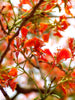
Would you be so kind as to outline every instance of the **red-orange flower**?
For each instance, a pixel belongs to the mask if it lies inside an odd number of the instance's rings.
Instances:
[[[53,57],[53,56],[49,49],[45,49],[44,52],[45,53]]]
[[[34,46],[35,49],[42,47],[44,45],[43,41],[36,37],[33,38],[25,41],[24,47],[29,47]]]
[[[74,70],[71,74],[72,77],[75,77],[75,72]]]
[[[18,72],[16,68],[12,68],[8,74],[11,76],[15,77],[16,75],[17,77],[17,72]]]
[[[54,4],[47,4],[47,5],[45,10],[49,10],[56,5]]]
[[[57,54],[57,62],[61,61],[61,60],[65,59],[65,60],[71,57],[72,55],[70,51],[68,49],[64,48],[60,50]]]
[[[8,80],[9,78],[7,73],[3,73],[5,74],[0,75],[0,84],[4,87],[6,87],[8,84]]]
[[[32,23],[33,22],[29,22],[24,26],[26,27],[30,26]]]
[[[70,24],[65,20],[64,20],[59,24],[61,25],[61,29],[62,31],[66,29],[67,29]]]
[[[5,80],[9,79],[8,75],[5,73],[6,74],[2,74],[1,77]]]
[[[69,84],[70,88],[74,89],[75,92],[75,82],[69,82]]]
[[[71,15],[73,18],[73,15],[70,10],[72,7],[72,5],[66,5],[65,10],[66,14]]]
[[[28,32],[28,30],[24,25],[21,29],[22,37],[26,37],[26,36]]]
[[[64,94],[67,95],[67,90],[64,86],[63,84],[61,87],[61,88]]]
[[[58,82],[62,79],[61,78],[65,76],[65,72],[59,69],[58,67],[54,66],[54,69],[52,66],[53,69],[50,74],[51,75],[51,79],[52,78],[56,77],[56,80],[54,81]]]
[[[30,0],[22,0],[22,4],[29,4],[31,7],[31,3]]]
[[[67,19],[65,15],[63,15],[59,17],[60,21],[65,20]]]
[[[59,23],[57,26],[57,29],[61,31],[63,31],[69,27],[67,26],[71,25],[69,24],[65,15],[61,15],[63,16],[60,16],[59,20],[60,18]]]
[[[65,4],[64,8],[65,6],[65,10],[66,14],[71,15],[73,18],[73,15],[70,10],[72,7],[72,5],[71,0],[62,0],[62,2],[60,2]]]
[[[58,30],[57,32],[52,35],[62,38],[60,37],[63,37]]]
[[[40,23],[40,27],[39,30],[42,34],[45,30],[46,32],[46,30],[48,26],[48,24],[46,23]]]
[[[57,3],[59,1],[57,0],[51,0],[51,3]]]
[[[73,44],[74,38],[69,38],[68,41],[69,47],[71,50],[71,52],[73,48]]]
[[[44,42],[48,42],[50,33],[46,34],[43,34],[42,39],[43,37]]]
[[[9,80],[9,85],[13,91],[15,90],[17,83],[16,81],[15,83],[15,79],[11,79],[13,80]]]

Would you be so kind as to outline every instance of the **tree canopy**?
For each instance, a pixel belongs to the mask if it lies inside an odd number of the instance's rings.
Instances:
[[[73,8],[72,4],[72,0],[15,0],[17,1],[11,0],[1,0],[0,3],[0,89],[6,99],[7,100],[21,100],[17,98],[20,94],[24,94],[22,100],[69,100],[66,98],[71,97],[75,98],[75,47],[75,38],[71,37],[68,37],[67,40],[66,40],[62,40],[65,41],[65,45],[61,48],[57,47],[57,49],[53,52],[51,51],[52,45],[58,43],[62,39],[63,39],[63,32],[71,25],[68,20],[70,18],[75,18],[71,11],[72,7]],[[16,91],[15,95],[12,97],[3,89],[8,87],[10,87],[12,91]],[[60,16],[57,12],[57,15],[56,13],[56,8],[61,14]],[[62,10],[64,10],[64,15],[62,14]],[[51,45],[47,43],[49,43],[49,41],[51,41]],[[35,97],[28,97],[32,95]],[[45,45],[48,44],[48,47]]]

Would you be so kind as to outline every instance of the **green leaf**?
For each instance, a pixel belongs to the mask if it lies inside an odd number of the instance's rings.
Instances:
[[[59,97],[57,94],[53,94],[51,95],[59,99],[60,99],[60,95]]]
[[[39,97],[37,97],[33,100],[38,100]]]
[[[63,68],[67,68],[66,64],[63,62],[61,64]]]

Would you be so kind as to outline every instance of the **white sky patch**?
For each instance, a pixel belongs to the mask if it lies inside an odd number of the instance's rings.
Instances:
[[[20,94],[18,95],[16,100],[27,100],[26,96],[24,94]]]
[[[71,68],[75,68],[75,61],[72,61],[71,66]]]
[[[14,91],[12,91],[10,87],[6,87],[8,88],[5,88],[6,93],[10,96],[8,97],[12,97],[16,94],[16,90]],[[4,100],[4,99],[3,98],[3,100]]]
[[[68,37],[64,37],[62,38],[58,41],[54,40],[56,39],[52,39],[50,38],[48,43],[46,43],[46,45],[42,48],[45,49],[43,48],[47,48],[51,51],[52,55],[55,51],[56,53],[58,48],[59,49],[66,48],[67,44],[66,42],[67,42]]]
[[[27,4],[23,4],[23,9],[25,9],[30,10],[31,8],[32,7]]]
[[[11,0],[11,3],[15,6],[16,6],[20,3],[19,0]]]
[[[18,13],[18,9],[16,8],[14,8],[14,11],[17,15]]]
[[[6,100],[4,96],[0,90],[0,100]]]
[[[61,34],[65,37],[70,37],[75,38],[75,28],[73,26],[69,26],[66,30],[61,32]]]

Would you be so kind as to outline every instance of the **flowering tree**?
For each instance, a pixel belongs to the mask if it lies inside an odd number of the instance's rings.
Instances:
[[[5,96],[6,100],[14,100],[21,93],[28,97],[32,92],[36,93],[36,94],[33,99],[31,98],[30,100],[65,100],[65,98],[75,94],[75,65],[73,68],[72,66],[72,62],[74,62],[75,58],[75,46],[74,42],[75,42],[74,38],[68,38],[67,45],[68,46],[61,49],[57,49],[54,53],[51,53],[51,50],[43,47],[48,43],[49,39],[53,39],[53,37],[57,37],[57,39],[61,39],[63,36],[61,32],[67,29],[70,25],[67,19],[66,15],[69,15],[70,17],[74,17],[70,10],[72,7],[71,0],[23,0],[19,0],[19,1],[18,5],[13,4],[12,0],[1,0],[0,3],[0,54],[0,89],[4,96]],[[62,9],[62,3],[64,6],[63,8],[65,12],[65,15],[60,16],[56,16],[59,20],[54,19],[54,20],[51,19],[55,16],[53,16],[53,10],[57,7],[60,13]],[[12,91],[16,90],[17,92],[13,98],[9,97],[9,96],[4,89],[5,88],[9,86],[12,90]],[[25,5],[29,5],[30,9],[26,9]],[[68,63],[70,64],[65,64],[64,62],[66,61],[69,60]],[[25,99],[28,100],[30,99]]]

